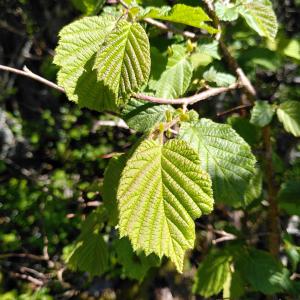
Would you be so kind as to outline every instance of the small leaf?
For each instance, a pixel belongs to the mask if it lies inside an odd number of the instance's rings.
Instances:
[[[229,86],[234,83],[236,82],[236,78],[233,75],[216,71],[213,66],[210,69],[203,74],[203,77],[206,81],[216,83],[217,86],[221,87],[225,86]]]
[[[59,34],[59,44],[56,49],[56,54],[53,62],[60,67],[57,78],[58,84],[64,88],[69,99],[79,104],[79,106],[100,111],[105,110],[116,110],[116,103],[106,100],[111,98],[111,92],[102,84],[97,82],[96,73],[92,69],[96,52],[104,41],[106,35],[112,30],[115,25],[116,19],[112,17],[100,17],[86,17],[76,21],[64,27]]]
[[[97,55],[94,68],[97,70],[97,79],[111,90],[113,94],[113,100],[118,104],[122,104],[124,101],[119,100],[119,97],[126,97],[132,92],[136,91],[146,83],[147,83],[150,71],[150,50],[149,41],[146,32],[140,24],[136,23],[131,23],[125,20],[120,20],[116,27],[107,37],[104,43],[100,49]]]
[[[253,29],[260,35],[271,39],[275,39],[278,29],[278,24],[276,16],[272,7],[272,2],[268,0],[249,0],[245,1],[241,0],[238,2],[240,5],[240,10],[239,8],[241,14],[244,18],[249,26]]]
[[[160,122],[166,122],[166,111],[174,111],[174,107],[167,105],[159,105],[135,99],[131,99],[122,112],[123,118],[129,127],[137,131],[143,132],[147,131],[151,129]]]
[[[183,95],[187,90],[189,86],[192,77],[193,69],[191,64],[188,59],[183,46],[178,45],[174,45],[171,49],[172,53],[168,59],[167,68],[162,74],[156,85],[157,90],[156,92],[156,96],[159,97],[175,99]]]
[[[193,292],[202,296],[206,298],[219,294],[227,280],[230,275],[230,262],[232,258],[228,253],[219,251],[219,252],[208,255],[205,259],[200,265],[195,278],[195,282],[193,288]]]
[[[284,54],[289,57],[293,58],[297,60],[300,60],[300,39],[292,39],[286,42],[288,43],[285,47],[283,51]]]
[[[194,220],[204,214],[210,213],[213,208],[213,202],[211,184],[208,174],[201,169],[198,155],[184,141],[172,140],[163,145],[154,140],[144,140],[136,149],[127,163],[122,175],[118,191],[118,203],[120,215],[119,226],[121,237],[128,236],[135,250],[144,250],[146,255],[154,253],[161,257],[165,255],[173,261],[178,271],[182,272],[184,255],[186,250],[194,247],[195,233]]]
[[[198,47],[196,48],[196,52],[203,53],[208,55],[218,60],[222,59],[221,58],[220,55],[218,51],[219,42],[215,40],[205,39],[200,39],[198,43],[199,43]]]
[[[208,32],[213,34],[217,32],[217,30],[204,22],[211,21],[210,18],[201,7],[194,7],[183,4],[177,4],[172,7],[164,6],[160,8],[154,7],[149,7],[144,11],[143,18],[148,18],[159,19],[177,23],[185,24],[186,25],[204,29]]]
[[[290,215],[296,215],[300,216],[300,180],[298,179],[291,179],[286,182],[282,184],[278,195],[278,200],[280,208]]]
[[[277,110],[277,114],[278,118],[283,125],[286,131],[293,134],[294,136],[299,137],[300,137],[300,102],[296,101],[287,101],[279,105]]]
[[[145,276],[150,268],[159,266],[160,260],[155,254],[151,254],[147,257],[141,250],[140,253],[135,253],[132,248],[132,247],[128,238],[122,238],[116,242],[115,247],[119,263],[122,264],[123,268],[124,275],[129,278],[138,280],[142,281]]]
[[[91,233],[84,236],[84,238],[78,241],[75,249],[68,260],[68,262],[75,270],[78,269],[81,271],[89,272],[91,276],[101,275],[107,270],[108,264],[108,249],[106,244],[101,235],[95,233]]]
[[[251,179],[255,171],[254,165],[256,161],[248,144],[228,125],[215,123],[207,119],[202,119],[198,122],[194,123],[184,123],[181,128],[179,133],[179,137],[184,140],[198,152],[200,157],[202,168],[210,174],[213,182],[214,196],[217,201],[229,204],[235,206],[242,206],[244,199],[244,194]]]
[[[256,101],[254,106],[251,112],[251,116],[250,123],[252,123],[252,124],[260,127],[264,127],[269,124],[272,120],[273,116],[275,112],[274,108],[266,101]]]
[[[215,10],[216,14],[220,20],[225,21],[233,21],[237,19],[239,15],[239,6],[232,3],[226,2],[226,3],[222,1],[217,1],[215,4]]]

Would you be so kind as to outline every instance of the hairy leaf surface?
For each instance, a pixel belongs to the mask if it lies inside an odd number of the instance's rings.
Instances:
[[[144,140],[137,148],[129,160],[122,174],[118,191],[118,202],[120,215],[119,226],[121,237],[128,236],[135,250],[142,249],[148,255],[153,252],[160,257],[164,255],[170,258],[175,264],[178,270],[182,272],[185,251],[193,247],[195,238],[195,232],[194,219],[211,212],[213,208],[211,182],[208,174],[201,169],[198,154],[183,141],[177,140],[170,140],[164,145],[152,140]]]
[[[95,62],[95,69],[97,69],[97,79],[101,82],[113,92],[114,100],[118,103],[120,97],[125,97],[132,92],[136,91],[143,85],[147,83],[150,71],[150,50],[149,41],[146,32],[140,24],[136,23],[131,23],[125,20],[121,20],[106,39],[105,42],[100,49]]]
[[[180,138],[184,140],[188,143],[199,153],[202,166],[211,176],[213,184],[215,200],[222,202],[236,206],[240,206],[243,202],[245,191],[255,170],[254,166],[256,161],[248,144],[228,125],[215,123],[207,119],[202,119],[198,122],[194,123],[184,123],[179,133]]]
[[[192,77],[193,69],[192,65],[188,59],[184,47],[180,45],[174,45],[171,49],[172,53],[168,59],[167,68],[162,74],[156,85],[157,90],[156,92],[156,96],[166,98],[177,98],[183,95],[189,87],[190,83]]]
[[[92,70],[93,65],[96,52],[104,41],[105,36],[112,30],[116,23],[116,19],[112,17],[100,17],[86,17],[76,21],[64,27],[59,34],[59,44],[56,49],[56,54],[54,58],[54,63],[60,67],[57,78],[58,84],[64,88],[69,99],[77,103],[82,107],[86,107],[95,110],[115,110],[116,106],[114,102],[108,101],[111,97],[111,91],[101,84],[97,82],[96,72]]]
[[[173,107],[169,105],[159,105],[135,99],[131,99],[125,107],[122,112],[124,120],[125,120],[129,127],[137,131],[144,132],[154,127],[157,123],[166,121],[166,111],[174,111]]]
[[[250,122],[255,125],[260,127],[264,127],[270,123],[271,122],[275,112],[272,106],[266,101],[256,101],[254,106],[251,112],[251,117]]]
[[[240,0],[239,2],[241,6],[240,11],[241,14],[244,18],[249,26],[254,30],[260,35],[268,38],[273,39],[276,37],[278,29],[278,24],[276,16],[274,11],[272,7],[272,2],[268,0]]]

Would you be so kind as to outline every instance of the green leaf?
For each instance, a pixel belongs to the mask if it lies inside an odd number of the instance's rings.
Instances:
[[[296,101],[287,101],[279,105],[277,111],[277,115],[279,120],[283,125],[286,131],[293,134],[294,136],[299,137],[300,137],[300,102]]]
[[[206,54],[218,60],[222,59],[221,58],[219,52],[218,53],[219,42],[215,40],[205,39],[200,39],[198,43],[199,43],[198,47],[196,48],[196,52]]]
[[[175,264],[178,271],[182,272],[185,251],[193,247],[195,238],[195,229],[194,220],[204,214],[210,213],[213,208],[211,182],[208,174],[201,169],[198,154],[183,141],[177,140],[170,140],[164,145],[152,140],[145,140],[138,146],[126,165],[121,178],[118,193],[118,202],[120,215],[119,228],[121,237],[128,236],[135,251],[140,249],[145,251],[146,255],[154,253],[160,257],[164,255],[170,258]]]
[[[281,209],[282,209],[290,215],[296,215],[300,216],[300,180],[295,179],[293,180],[289,180],[281,185],[281,187],[278,196],[279,205]]]
[[[137,280],[142,281],[145,276],[150,268],[159,266],[160,260],[155,254],[151,254],[147,256],[141,251],[138,253],[134,252],[128,238],[122,238],[116,242],[115,247],[119,263],[123,266],[123,271],[125,276],[129,278]]]
[[[230,273],[230,274],[227,278],[227,280],[224,285],[223,288],[223,299],[237,300],[241,298],[241,296],[245,294],[245,285],[246,285],[238,271],[234,271],[234,273]]]
[[[199,154],[202,166],[211,176],[213,183],[214,195],[215,201],[226,203],[235,206],[239,206],[243,204],[244,198],[244,194],[251,178],[255,171],[254,165],[256,161],[248,144],[228,125],[215,123],[207,119],[202,119],[198,122],[192,123],[184,123],[181,128],[179,133],[179,137],[184,140],[196,150]]]
[[[206,81],[216,83],[217,86],[221,87],[225,86],[229,86],[234,83],[236,82],[236,78],[233,75],[216,71],[212,65],[208,71],[204,72],[203,77]]]
[[[108,249],[106,244],[101,235],[95,233],[91,233],[84,236],[84,238],[78,241],[76,247],[68,260],[68,264],[74,269],[80,269],[78,270],[89,272],[91,276],[101,275],[107,270],[108,264]]]
[[[275,260],[269,253],[260,250],[250,249],[250,250],[242,252],[237,259],[236,264],[236,268],[242,275],[245,280],[256,290],[265,294],[272,294],[280,292],[283,290],[281,283],[278,282],[278,278],[282,278],[284,274],[284,270],[280,263]]]
[[[56,49],[56,54],[54,58],[54,63],[60,67],[57,78],[58,84],[64,88],[69,99],[77,103],[81,106],[100,111],[105,110],[116,110],[116,103],[106,100],[111,98],[111,92],[102,84],[97,82],[96,72],[92,70],[93,65],[96,52],[104,41],[106,35],[112,30],[116,23],[116,19],[112,17],[100,17],[86,17],[76,21],[64,27],[59,34],[59,44]]]
[[[172,53],[168,59],[167,68],[162,74],[156,85],[157,90],[156,95],[157,97],[170,98],[174,99],[179,97],[183,95],[187,90],[190,84],[192,76],[193,71],[193,67],[188,59],[183,46],[177,45],[173,45],[171,49]]]
[[[113,94],[113,101],[121,105],[124,101],[118,98],[123,98],[136,91],[148,82],[150,70],[150,50],[149,41],[146,32],[140,24],[136,23],[131,23],[125,20],[121,20],[117,24],[116,28],[108,35],[104,43],[100,49],[97,55],[94,68],[97,69],[97,79],[110,89]]]
[[[154,7],[149,7],[144,11],[143,18],[150,18],[163,20],[178,23],[184,24],[186,25],[204,29],[208,32],[212,34],[217,32],[217,30],[204,22],[211,21],[209,16],[205,12],[202,8],[198,7],[194,7],[183,4],[177,4],[172,7],[164,6],[160,8]]]
[[[241,5],[239,11],[246,21],[248,25],[260,35],[271,39],[275,39],[278,29],[278,24],[276,16],[272,7],[272,2],[268,0],[249,0],[245,1],[241,0],[237,3]]]
[[[260,127],[264,127],[270,123],[271,122],[275,112],[274,108],[266,101],[256,101],[254,106],[251,112],[251,116],[250,123],[252,123],[252,124]]]
[[[255,174],[251,179],[249,184],[245,192],[244,199],[245,204],[248,205],[250,204],[255,200],[259,198],[262,192],[262,184],[263,180],[262,173],[257,167],[255,173]]]
[[[135,99],[131,99],[122,112],[123,118],[130,128],[140,132],[144,132],[149,130],[153,128],[157,123],[166,121],[166,111],[174,111],[173,107],[169,105],[159,105]]]
[[[283,52],[286,56],[293,58],[297,60],[300,60],[300,39],[292,39],[287,41],[287,44],[284,49]]]
[[[117,190],[119,185],[121,174],[125,166],[127,157],[124,154],[119,156],[115,156],[111,158],[109,163],[105,171],[104,177],[103,188],[103,193],[104,205],[107,209],[110,223],[114,226],[116,226],[118,222],[117,194]]]
[[[261,138],[261,132],[260,128],[257,127],[250,123],[248,119],[242,117],[236,116],[232,116],[227,119],[228,124],[232,126],[232,127],[247,143],[251,145],[255,145],[260,142]]]
[[[105,2],[105,0],[72,0],[73,5],[82,12],[86,15],[88,15],[97,14],[103,6]]]
[[[205,259],[200,265],[195,278],[195,282],[193,288],[193,292],[202,296],[206,298],[219,294],[227,280],[230,275],[230,262],[232,258],[228,253],[219,251],[219,252],[208,255]]]
[[[215,4],[215,10],[216,14],[220,20],[225,21],[233,21],[237,19],[239,15],[239,6],[232,3],[226,2],[226,3],[222,1],[217,1]]]

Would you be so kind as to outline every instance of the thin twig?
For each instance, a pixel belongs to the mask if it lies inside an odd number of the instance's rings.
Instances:
[[[17,273],[15,272],[10,272],[11,275],[16,278],[19,278],[29,281],[38,286],[43,286],[44,284],[44,282],[29,275]]]
[[[59,91],[64,93],[65,92],[63,88],[48,80],[36,74],[31,71],[25,66],[24,66],[23,70],[21,70],[14,68],[2,65],[0,65],[0,70],[11,72],[16,74],[31,78],[44,84]]]
[[[246,109],[253,107],[253,105],[251,104],[243,104],[245,105],[240,105],[225,111],[218,113],[217,112],[217,117],[219,117],[234,113],[235,112]]]
[[[25,253],[7,253],[5,254],[0,254],[0,259],[4,259],[12,257],[27,258],[34,260],[44,261],[48,260],[43,256],[38,256],[33,254]]]
[[[239,83],[235,83],[227,87],[213,88],[212,88],[203,92],[194,95],[189,97],[180,98],[176,99],[171,99],[163,98],[147,95],[137,93],[133,94],[133,97],[139,99],[150,102],[161,104],[175,104],[191,105],[197,102],[202,101],[214,96],[239,88]]]

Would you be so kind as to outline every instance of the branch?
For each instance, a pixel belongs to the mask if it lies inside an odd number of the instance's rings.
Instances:
[[[159,97],[150,96],[138,93],[131,95],[135,98],[150,102],[161,104],[177,104],[190,105],[195,103],[220,94],[226,92],[239,88],[239,83],[236,83],[228,87],[212,88],[208,90],[190,97],[174,99],[158,98]],[[10,72],[30,78],[38,81],[63,93],[65,92],[63,88],[48,80],[36,74],[31,71],[25,66],[23,71],[21,70],[2,65],[0,65],[0,70],[2,70]]]
[[[21,70],[17,69],[2,65],[0,65],[0,70],[11,72],[16,74],[31,78],[44,84],[52,88],[64,93],[65,92],[63,88],[48,80],[32,72],[25,66],[24,66],[23,70]]]
[[[191,105],[197,102],[202,101],[214,96],[233,90],[237,89],[240,87],[239,83],[234,83],[228,87],[212,88],[198,94],[193,95],[193,96],[175,99],[160,98],[160,97],[151,96],[143,94],[135,93],[132,96],[135,98],[146,101],[161,104],[170,104],[177,105],[175,104]]]
[[[218,113],[217,112],[217,117],[220,117],[226,115],[231,114],[238,111],[248,109],[253,107],[253,105],[251,104],[242,104],[244,105],[240,105],[225,111]]]

